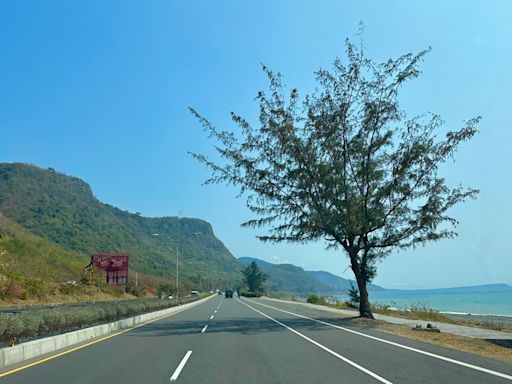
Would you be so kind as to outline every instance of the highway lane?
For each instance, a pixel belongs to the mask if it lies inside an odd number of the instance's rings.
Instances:
[[[187,351],[196,347],[199,341],[201,328],[212,314],[220,301],[219,297],[177,314],[135,329],[57,358],[1,378],[0,383],[23,383],[40,384],[75,383],[79,384],[92,383],[168,383],[171,376]]]
[[[338,318],[327,312],[318,311],[313,318],[341,328],[335,328],[304,317],[292,316],[290,312],[309,317],[313,315],[310,310],[301,311],[299,307],[292,305],[286,305],[261,299],[245,300],[245,303],[290,327],[362,365],[366,364],[372,371],[394,383],[499,383],[512,382],[512,365],[507,363],[489,359],[470,354],[372,330],[362,326],[358,327],[344,319]],[[509,379],[477,370],[479,367],[507,375]],[[439,358],[453,359],[452,363]],[[474,367],[462,366],[456,363],[467,364]],[[378,339],[398,344],[392,345]],[[420,353],[410,349],[416,349],[427,354]],[[369,338],[356,333],[367,335],[375,338]]]
[[[321,311],[305,311],[301,313],[313,319],[302,317],[299,308],[261,299],[227,299],[217,296],[203,304],[73,352],[0,378],[0,383],[170,383],[172,378],[178,383],[380,383],[512,383],[509,379],[456,364],[400,347],[405,346],[505,374],[512,375],[512,366],[508,364],[354,326]],[[397,343],[393,345],[352,332],[361,332],[372,337]],[[343,327],[347,330],[331,327],[330,323]],[[329,324],[319,323],[316,318]]]
[[[180,378],[180,383],[329,383],[354,383],[379,382],[368,379],[368,375],[346,364],[304,341],[285,328],[244,306],[234,299],[225,299],[217,315],[210,323],[201,341]]]

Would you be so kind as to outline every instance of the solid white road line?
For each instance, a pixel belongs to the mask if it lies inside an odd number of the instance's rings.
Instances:
[[[205,325],[201,331],[201,333],[204,333],[206,330],[208,326],[209,325]]]
[[[171,382],[176,381],[182,370],[187,362],[189,358],[192,353],[192,351],[188,351],[178,366],[173,374],[170,379]]]
[[[367,374],[382,383],[389,384],[393,383],[385,379],[371,371],[365,368],[343,356],[330,349],[310,338],[306,336],[292,328],[269,316],[255,308],[245,303],[237,298],[239,302],[272,321],[280,325],[304,339],[334,356],[350,365],[359,370]]]
[[[213,314],[210,318],[211,321],[214,317],[214,316]]]
[[[434,358],[479,371],[512,381],[512,376],[495,371],[482,367],[474,365],[450,358],[439,355],[401,344],[383,339],[363,333],[346,328],[316,319],[284,310],[250,300],[247,300],[253,303],[259,305],[285,313],[316,322],[336,328],[350,333],[388,344]]]

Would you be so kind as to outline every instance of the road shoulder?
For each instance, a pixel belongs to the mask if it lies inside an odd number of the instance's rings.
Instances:
[[[425,327],[427,322],[380,315],[375,315],[376,320],[359,318],[356,311],[344,310],[307,303],[295,302],[265,297],[259,299],[270,304],[275,303],[299,310],[304,314],[312,317],[323,314],[337,318],[347,318],[355,326],[362,327],[373,330],[431,344],[474,354],[480,356],[510,363],[512,363],[512,356],[511,349],[496,344],[488,339],[497,339],[512,340],[512,334],[510,333],[450,324],[432,323],[442,331],[438,333],[422,332],[411,329],[418,323]]]

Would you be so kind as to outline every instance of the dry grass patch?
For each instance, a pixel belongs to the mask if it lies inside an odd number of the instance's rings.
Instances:
[[[391,334],[401,336],[407,338],[449,348],[482,356],[507,362],[512,362],[512,356],[511,349],[499,346],[485,340],[466,337],[443,332],[439,333],[421,332],[415,331],[411,328],[407,326],[392,324],[377,320],[371,320],[360,318],[354,318],[353,323],[358,325]]]

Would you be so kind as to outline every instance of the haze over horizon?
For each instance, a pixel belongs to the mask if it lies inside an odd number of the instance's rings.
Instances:
[[[411,116],[428,111],[441,114],[447,129],[461,128],[463,121],[481,114],[480,133],[457,153],[454,160],[440,170],[452,186],[460,184],[481,189],[478,199],[455,207],[452,214],[460,221],[458,238],[391,255],[380,266],[374,283],[387,288],[435,288],[500,283],[512,284],[512,263],[507,246],[512,181],[500,170],[512,162],[508,113],[512,89],[512,18],[512,3],[505,1],[473,1],[471,9],[464,1],[413,3],[404,8],[403,2],[367,2],[359,5],[325,0],[320,7],[308,1],[275,1],[251,3],[223,2],[221,6],[207,1],[187,3],[157,1],[149,3],[130,1],[105,3],[101,1],[33,3],[29,8],[17,2],[0,3],[0,45],[4,58],[0,63],[0,162],[27,162],[78,177],[89,183],[96,197],[106,203],[147,216],[171,216],[198,217],[211,223],[216,234],[236,257],[249,256],[276,263],[288,262],[310,270],[324,270],[352,280],[347,257],[340,251],[326,251],[322,242],[302,245],[260,243],[254,236],[265,232],[241,228],[239,224],[251,217],[243,199],[236,199],[236,190],[222,186],[201,186],[209,174],[186,151],[214,154],[212,143],[186,108],[191,105],[217,125],[233,127],[228,116],[231,110],[256,122],[258,107],[253,99],[258,90],[268,87],[260,63],[284,74],[285,83],[306,93],[314,89],[314,70],[329,66],[336,56],[344,58],[344,38],[354,38],[360,19],[365,23],[365,41],[367,56],[379,60],[433,47],[421,67],[423,74],[404,88],[401,107]]]

